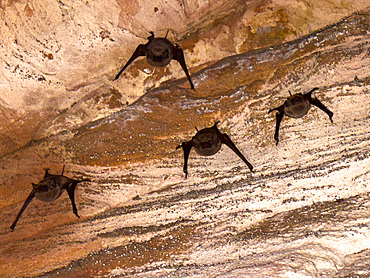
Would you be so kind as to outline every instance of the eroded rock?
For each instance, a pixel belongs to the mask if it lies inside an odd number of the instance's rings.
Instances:
[[[198,15],[201,28],[179,25],[179,33],[192,30],[189,37],[172,37],[185,48],[196,91],[190,90],[186,79],[179,78],[173,68],[147,76],[144,61],[138,61],[126,77],[131,83],[109,81],[127,56],[122,50],[124,38],[136,37],[130,42],[134,47],[147,30],[140,29],[137,36],[125,31],[122,24],[130,18],[148,20],[136,1],[126,10],[118,8],[123,2],[105,7],[109,2],[52,2],[47,13],[44,6],[19,1],[4,7],[3,18],[16,18],[17,13],[30,18],[27,25],[30,36],[11,37],[3,49],[10,66],[2,70],[4,88],[2,113],[4,121],[0,196],[3,220],[0,225],[0,260],[6,262],[0,269],[2,276],[57,276],[80,277],[84,275],[154,277],[169,275],[173,277],[217,275],[221,276],[280,277],[290,274],[331,277],[367,274],[370,243],[367,225],[369,217],[369,104],[369,11],[365,10],[299,39],[283,43],[315,28],[311,24],[289,27],[291,13],[273,10],[274,2],[250,9],[239,7],[228,10],[230,3],[207,7],[184,1],[184,14],[191,18]],[[77,220],[70,213],[70,201],[63,195],[57,204],[32,203],[11,235],[9,227],[34,182],[40,179],[39,169],[45,167],[59,169],[63,163],[75,170],[66,174],[76,179],[82,176],[91,178],[92,182],[77,188],[76,201],[81,219]],[[182,170],[182,153],[174,148],[195,132],[194,128],[213,124],[217,120],[221,121],[220,130],[229,134],[255,167],[255,175],[226,147],[211,160],[195,156],[190,158],[191,175],[184,181]],[[303,92],[319,86],[318,96],[334,113],[333,126],[323,114],[314,109],[302,119],[285,120],[281,135],[282,140],[277,148],[273,139],[274,117],[266,112],[287,97],[289,91]],[[235,31],[235,44],[222,44],[230,39],[217,29],[232,16],[237,22],[242,15],[251,14],[255,9],[261,27],[248,28],[252,34],[282,34],[267,47],[261,35],[253,42],[239,44],[244,31]],[[57,26],[56,33],[68,30],[69,43],[77,48],[69,53],[65,48],[58,51],[56,35],[42,54],[30,37],[40,37],[46,29],[32,29],[41,14],[50,25]],[[173,12],[153,2],[153,13]],[[213,44],[217,46],[208,61],[203,54]],[[5,20],[12,31],[25,20],[11,24]],[[111,13],[110,22],[104,21],[106,12]],[[304,11],[312,18],[312,10],[294,9]],[[236,55],[231,54],[255,48],[260,48]],[[102,10],[101,14],[90,13],[96,9]],[[55,18],[48,14],[55,9]],[[207,8],[215,9],[207,15]]]

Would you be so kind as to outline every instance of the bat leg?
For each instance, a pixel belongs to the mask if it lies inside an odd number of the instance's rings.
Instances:
[[[304,94],[304,96],[311,96],[311,94],[315,91],[320,89],[317,87],[315,87],[308,92],[309,93]]]
[[[305,94],[305,96],[309,101],[312,105],[314,105],[323,111],[328,115],[331,122],[333,123],[332,116],[333,118],[333,112],[332,112],[323,104],[316,98],[312,98],[311,93],[315,90],[319,88],[314,88],[314,89],[309,92],[310,93]]]
[[[276,113],[276,126],[274,138],[276,142],[276,145],[278,145],[279,139],[279,131],[281,122],[284,115],[285,114],[281,112],[277,112],[279,113]]]
[[[277,110],[278,112],[276,114],[276,126],[274,138],[276,141],[276,145],[278,145],[279,139],[279,130],[282,119],[284,115],[284,105],[281,106],[276,108],[274,108],[269,110],[268,113],[271,113],[272,111]]]
[[[284,110],[284,105],[281,105],[281,106],[271,109],[268,111],[268,114],[276,110],[276,111],[283,112]]]
[[[78,215],[77,208],[75,202],[75,190],[78,183],[77,181],[74,181],[68,186],[67,191],[72,204],[73,212],[79,219],[81,217]]]
[[[65,165],[63,165],[61,176],[63,176],[65,168]]]
[[[131,57],[128,61],[119,72],[114,79],[115,80],[117,80],[126,68],[137,58],[141,56],[145,56],[145,52],[146,52],[147,45],[140,44],[136,49],[132,56]]]
[[[225,144],[237,154],[246,164],[252,173],[253,171],[253,167],[244,156],[238,149],[227,134],[224,134],[220,133],[219,136],[222,143]]]
[[[173,56],[172,60],[173,59],[177,60],[180,64],[187,77],[191,87],[191,89],[195,90],[194,86],[191,80],[191,78],[187,69],[187,67],[185,61],[183,50],[178,46],[177,45],[174,47]]]
[[[26,200],[24,204],[16,217],[16,218],[12,224],[10,228],[12,232],[13,232],[18,221],[20,217],[29,204],[35,196],[35,195],[36,192],[34,188]]]
[[[182,147],[184,154],[184,162],[183,171],[185,174],[185,178],[187,178],[188,174],[188,169],[187,171],[188,165],[188,160],[191,149],[193,146],[193,145],[192,141],[187,141],[189,142],[185,142],[175,148],[178,149],[181,147]]]

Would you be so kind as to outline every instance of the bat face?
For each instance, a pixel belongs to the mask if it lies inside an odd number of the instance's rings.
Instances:
[[[294,118],[300,118],[307,114],[311,106],[309,100],[308,100],[301,94],[296,94],[288,98],[284,105],[284,113],[288,116]]]
[[[150,65],[159,67],[163,67],[169,64],[173,56],[173,47],[174,47],[170,41],[165,38],[155,38],[151,40],[147,46],[145,53],[147,60]]]
[[[213,155],[219,151],[221,147],[221,141],[214,130],[214,129],[210,128],[206,128],[206,129],[201,130],[194,136],[192,140],[196,151],[199,155],[205,156],[209,156]]]
[[[50,202],[55,200],[60,197],[60,196],[63,192],[63,189],[55,178],[51,177],[49,177],[44,179],[37,184],[32,184],[36,192],[35,193],[35,197],[40,200],[46,202]]]

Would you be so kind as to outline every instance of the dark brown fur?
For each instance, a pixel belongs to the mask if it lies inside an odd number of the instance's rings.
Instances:
[[[313,88],[311,91],[305,94],[297,93],[299,94],[290,95],[283,105],[269,110],[268,113],[273,112],[271,111],[277,110],[276,117],[276,128],[274,138],[276,141],[276,145],[278,145],[279,139],[279,132],[280,124],[284,115],[294,118],[298,118],[302,117],[307,114],[311,106],[311,104],[316,106],[323,111],[329,116],[331,123],[332,121],[333,113],[326,107],[316,98],[312,98],[311,95],[313,91],[318,90],[318,88]]]
[[[189,75],[185,61],[183,50],[176,44],[172,44],[167,38],[155,38],[153,32],[149,32],[152,34],[148,38],[149,42],[145,44],[140,44],[136,49],[132,56],[119,72],[116,76],[114,80],[118,79],[125,69],[137,58],[141,56],[145,56],[149,64],[156,67],[164,67],[168,65],[172,59],[177,60],[180,64],[184,71],[188,79],[192,89],[194,90],[194,86]]]
[[[189,155],[191,148],[194,147],[196,151],[199,155],[206,156],[210,156],[216,154],[220,149],[222,144],[225,144],[233,150],[247,165],[253,173],[253,167],[246,159],[231,140],[229,136],[220,132],[217,126],[218,122],[216,122],[213,126],[209,128],[205,128],[197,132],[195,136],[188,142],[184,142],[175,149],[178,149],[182,147],[184,154],[184,165],[183,170],[185,174],[185,179],[188,174],[187,168]]]
[[[89,181],[89,179],[77,180],[72,179],[67,177],[63,175],[64,171],[64,165],[61,175],[51,175],[48,171],[50,169],[44,169],[45,173],[44,178],[37,184],[32,183],[33,189],[28,197],[10,228],[13,232],[20,217],[23,212],[27,207],[34,197],[42,201],[47,202],[52,202],[60,197],[64,190],[67,190],[69,196],[71,200],[74,214],[78,217],[77,209],[74,196],[75,190],[78,183],[85,181]]]

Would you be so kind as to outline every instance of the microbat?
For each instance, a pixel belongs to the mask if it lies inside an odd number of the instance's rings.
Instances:
[[[312,92],[320,88],[313,88],[311,91],[305,94],[300,93],[292,95],[289,91],[290,95],[284,104],[276,108],[271,109],[267,112],[269,113],[277,109],[276,118],[276,128],[274,138],[276,141],[276,145],[278,145],[279,139],[279,132],[280,124],[284,115],[294,118],[300,118],[307,114],[311,106],[311,104],[316,106],[323,111],[328,115],[331,122],[333,123],[332,116],[333,118],[333,113],[316,98],[311,97]]]
[[[140,44],[136,49],[132,56],[119,72],[116,76],[114,80],[117,80],[123,72],[134,60],[140,56],[145,56],[149,64],[156,67],[164,67],[168,65],[172,59],[177,60],[180,64],[184,71],[189,81],[191,87],[194,91],[194,86],[189,75],[185,61],[183,50],[177,44],[173,44],[166,38],[157,38],[154,37],[154,32],[150,32],[151,36],[148,37],[149,42],[145,44]]]
[[[222,144],[225,144],[233,150],[247,165],[253,173],[253,167],[246,159],[243,155],[237,148],[228,135],[220,132],[217,126],[218,122],[216,122],[213,126],[209,128],[205,128],[197,132],[195,136],[188,142],[184,142],[180,145],[175,148],[178,149],[182,147],[184,154],[184,165],[183,170],[186,178],[188,174],[187,168],[189,155],[192,147],[194,147],[196,152],[200,155],[205,156],[210,156],[216,154],[220,149]]]
[[[77,212],[77,208],[75,202],[74,193],[75,195],[75,189],[78,183],[85,181],[90,181],[89,179],[75,180],[67,177],[63,175],[64,171],[64,165],[61,175],[52,175],[49,173],[49,169],[44,169],[45,173],[44,178],[37,184],[32,183],[33,188],[13,223],[10,228],[13,232],[16,225],[21,215],[34,197],[42,201],[46,202],[50,202],[55,200],[60,197],[64,190],[67,190],[70,199],[71,199],[73,211],[76,216],[80,217]]]

